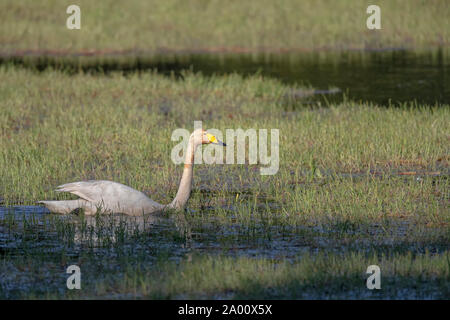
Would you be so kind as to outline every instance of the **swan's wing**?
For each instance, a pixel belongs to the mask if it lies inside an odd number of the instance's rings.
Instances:
[[[96,202],[101,200],[104,194],[105,189],[107,189],[107,184],[111,182],[108,181],[83,181],[79,182],[76,182],[64,184],[57,187],[56,192],[68,192],[78,196],[81,198],[91,202]]]
[[[84,181],[65,184],[58,187],[56,191],[61,192],[69,192],[89,202],[93,205],[102,207],[113,212],[119,212],[134,215],[138,215],[144,213],[150,213],[164,208],[164,206],[152,200],[143,193],[125,185],[116,182],[103,180],[92,180],[90,181]]]

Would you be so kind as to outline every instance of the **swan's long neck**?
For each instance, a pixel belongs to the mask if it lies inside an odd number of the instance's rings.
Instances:
[[[192,187],[193,174],[194,158],[195,150],[197,146],[194,142],[193,136],[190,137],[185,159],[184,169],[178,190],[176,195],[173,201],[167,207],[172,208],[179,210],[184,208],[190,196],[191,191]]]

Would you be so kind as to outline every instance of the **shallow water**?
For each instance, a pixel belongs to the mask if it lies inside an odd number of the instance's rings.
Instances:
[[[333,220],[307,221],[291,226],[281,215],[283,204],[273,199],[267,193],[270,186],[259,180],[260,176],[249,171],[244,180],[258,185],[262,194],[254,195],[252,189],[234,181],[233,175],[227,175],[227,180],[217,186],[210,177],[213,171],[199,169],[197,173],[199,186],[193,190],[193,196],[213,195],[218,192],[226,198],[218,207],[211,206],[207,203],[198,208],[186,210],[185,214],[166,214],[131,217],[119,214],[98,217],[81,216],[75,213],[66,216],[52,214],[43,206],[0,206],[0,249],[3,253],[23,250],[24,245],[28,248],[58,248],[69,245],[74,252],[87,247],[99,251],[106,247],[119,245],[124,247],[135,246],[145,247],[153,252],[170,251],[172,256],[180,258],[190,251],[282,259],[295,259],[305,251],[316,252],[321,249],[342,252],[350,250],[371,250],[374,246],[407,246],[414,250],[414,231],[420,237],[429,234],[446,232],[443,228],[431,228],[418,232],[413,220],[402,220],[390,218],[384,221],[363,223]],[[321,183],[335,179],[390,179],[390,177],[400,177],[406,183],[421,183],[424,178],[439,181],[448,177],[448,168],[440,168],[438,172],[425,170],[407,171],[403,170],[386,172],[379,171],[348,173],[323,172],[311,178],[308,171],[301,173],[291,172],[293,178],[285,183],[287,187],[298,185]],[[256,202],[252,209],[258,211],[246,218],[235,216],[239,211],[235,202],[237,192],[242,201],[250,203]],[[421,247],[434,251],[441,245],[430,240]],[[227,214],[217,215],[217,209]]]
[[[0,279],[4,297],[18,297],[17,292],[44,292],[58,292],[64,297],[66,277],[65,268],[71,264],[82,264],[85,275],[92,281],[106,277],[113,278],[119,282],[129,268],[142,265],[153,269],[159,261],[186,262],[194,255],[260,258],[267,258],[276,261],[288,261],[294,263],[306,255],[329,254],[343,255],[361,252],[371,255],[377,252],[385,254],[396,252],[402,253],[411,252],[418,254],[426,251],[438,254],[448,249],[448,244],[441,242],[449,231],[442,228],[430,228],[423,233],[410,221],[391,220],[367,225],[351,224],[341,221],[303,225],[287,225],[279,222],[267,225],[255,214],[247,224],[231,220],[224,224],[223,218],[216,215],[214,208],[203,210],[199,218],[199,212],[192,210],[179,214],[157,216],[131,217],[118,214],[90,217],[74,214],[64,216],[51,214],[44,207],[30,206],[0,207],[0,259],[3,264]],[[356,293],[334,292],[349,298],[374,298],[365,291]],[[424,293],[412,289],[403,293],[398,293],[396,298],[423,297]],[[111,292],[107,292],[116,298],[127,298],[127,293],[120,293],[116,296]],[[323,297],[319,292],[313,292],[312,297]],[[34,271],[41,265],[38,277]],[[435,234],[435,238],[426,235]]]
[[[180,258],[189,252],[217,253],[235,256],[245,256],[295,260],[304,252],[316,252],[321,249],[343,252],[350,250],[370,250],[375,246],[408,246],[415,247],[414,243],[408,243],[415,237],[411,233],[415,227],[412,221],[391,219],[382,223],[375,222],[368,225],[360,225],[345,221],[313,222],[302,225],[288,225],[281,221],[268,224],[264,221],[268,216],[253,215],[250,221],[245,224],[234,220],[232,216],[225,219],[216,216],[214,208],[204,208],[201,216],[194,210],[187,211],[183,214],[131,217],[122,214],[91,216],[81,216],[75,213],[65,216],[52,214],[45,208],[37,206],[15,206],[11,207],[0,207],[0,253],[18,254],[30,249],[55,250],[64,246],[69,247],[68,251],[74,253],[87,248],[100,252],[111,247],[121,247],[126,250],[131,246],[144,248],[153,252],[170,251],[171,256]],[[431,242],[424,246],[433,251],[441,245]],[[427,230],[433,233],[446,232],[438,228]],[[279,214],[275,204],[272,208],[275,216]]]

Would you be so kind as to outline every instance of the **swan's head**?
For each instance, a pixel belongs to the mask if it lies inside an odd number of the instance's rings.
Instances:
[[[201,129],[198,129],[194,131],[192,135],[197,143],[200,144],[215,144],[223,146],[227,145],[223,142],[217,139],[214,135],[209,133],[205,130]]]

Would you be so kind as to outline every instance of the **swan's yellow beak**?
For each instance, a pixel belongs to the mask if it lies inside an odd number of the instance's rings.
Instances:
[[[211,143],[220,145],[225,146],[227,145],[223,142],[217,139],[214,135],[207,133],[206,135],[208,139]]]

